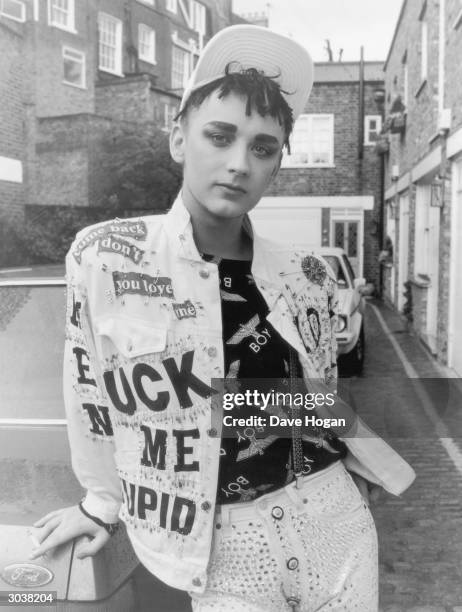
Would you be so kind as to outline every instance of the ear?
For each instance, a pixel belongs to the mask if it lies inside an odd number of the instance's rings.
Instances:
[[[180,164],[184,163],[185,135],[184,131],[184,127],[180,121],[174,124],[170,133],[170,138],[169,142],[170,148],[170,152],[172,159],[176,162]]]

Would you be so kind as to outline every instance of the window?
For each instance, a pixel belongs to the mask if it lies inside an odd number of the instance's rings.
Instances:
[[[166,7],[168,11],[175,13],[177,13],[177,0],[166,0]]]
[[[334,161],[334,116],[321,114],[301,114],[295,123],[294,129],[290,139],[291,154],[284,153],[282,163],[282,167],[332,166]]]
[[[154,64],[156,63],[155,30],[143,24],[139,24],[138,28],[139,50],[139,58],[144,61]]]
[[[170,131],[174,118],[177,114],[178,110],[176,106],[165,103],[164,106],[164,124],[161,129],[165,131]]]
[[[203,36],[205,36],[206,30],[206,7],[196,0],[192,0],[191,6],[191,10],[192,28],[196,31]]]
[[[122,21],[104,13],[99,13],[98,20],[99,42],[99,69],[108,72],[121,76],[122,74]]]
[[[66,30],[75,31],[75,25],[74,0],[49,0],[48,9],[49,7],[49,24],[56,27]]]
[[[63,47],[63,59],[64,83],[81,88],[85,88],[86,84],[85,77],[85,53],[67,47]]]
[[[17,0],[0,0],[0,16],[3,16],[19,22],[25,22],[26,15],[25,6],[24,2]]]
[[[421,48],[420,46],[421,54],[421,80],[423,81],[427,78],[428,60],[428,24],[422,17],[421,22]]]
[[[171,85],[172,89],[185,89],[190,73],[190,53],[186,51],[177,45],[172,45],[172,64]]]
[[[382,126],[382,120],[380,115],[366,115],[364,122],[364,146],[374,145],[378,139]]]

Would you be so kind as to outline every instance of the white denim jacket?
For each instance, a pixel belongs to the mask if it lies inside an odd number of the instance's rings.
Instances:
[[[86,493],[85,510],[109,523],[122,518],[138,558],[153,574],[173,587],[200,593],[204,590],[212,536],[220,447],[220,410],[211,401],[211,378],[222,378],[224,366],[219,278],[216,264],[203,261],[195,245],[189,215],[179,196],[168,214],[100,223],[79,232],[67,256],[68,302],[64,367],[64,392],[73,468]],[[333,391],[336,384],[336,357],[335,326],[336,284],[322,259],[257,237],[246,218],[246,227],[253,237],[252,275],[270,310],[268,321],[297,350],[306,381],[320,379]],[[356,418],[354,437],[344,437],[349,450],[346,466],[397,495],[407,488],[415,477],[412,468],[380,438]]]

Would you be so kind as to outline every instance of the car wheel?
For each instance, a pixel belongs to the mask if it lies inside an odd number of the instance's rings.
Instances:
[[[364,330],[362,325],[360,331],[360,332],[356,343],[352,350],[344,356],[345,364],[351,374],[357,375],[361,374],[363,367],[364,361],[365,349]]]

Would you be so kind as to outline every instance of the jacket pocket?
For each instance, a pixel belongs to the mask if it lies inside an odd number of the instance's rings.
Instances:
[[[104,317],[95,321],[95,325],[96,335],[99,337],[101,344],[105,344],[104,340],[110,340],[119,352],[127,358],[139,356],[151,353],[158,353],[165,350],[167,342],[167,328],[164,326],[158,326],[151,324],[146,321],[120,316],[113,316],[111,317]]]

